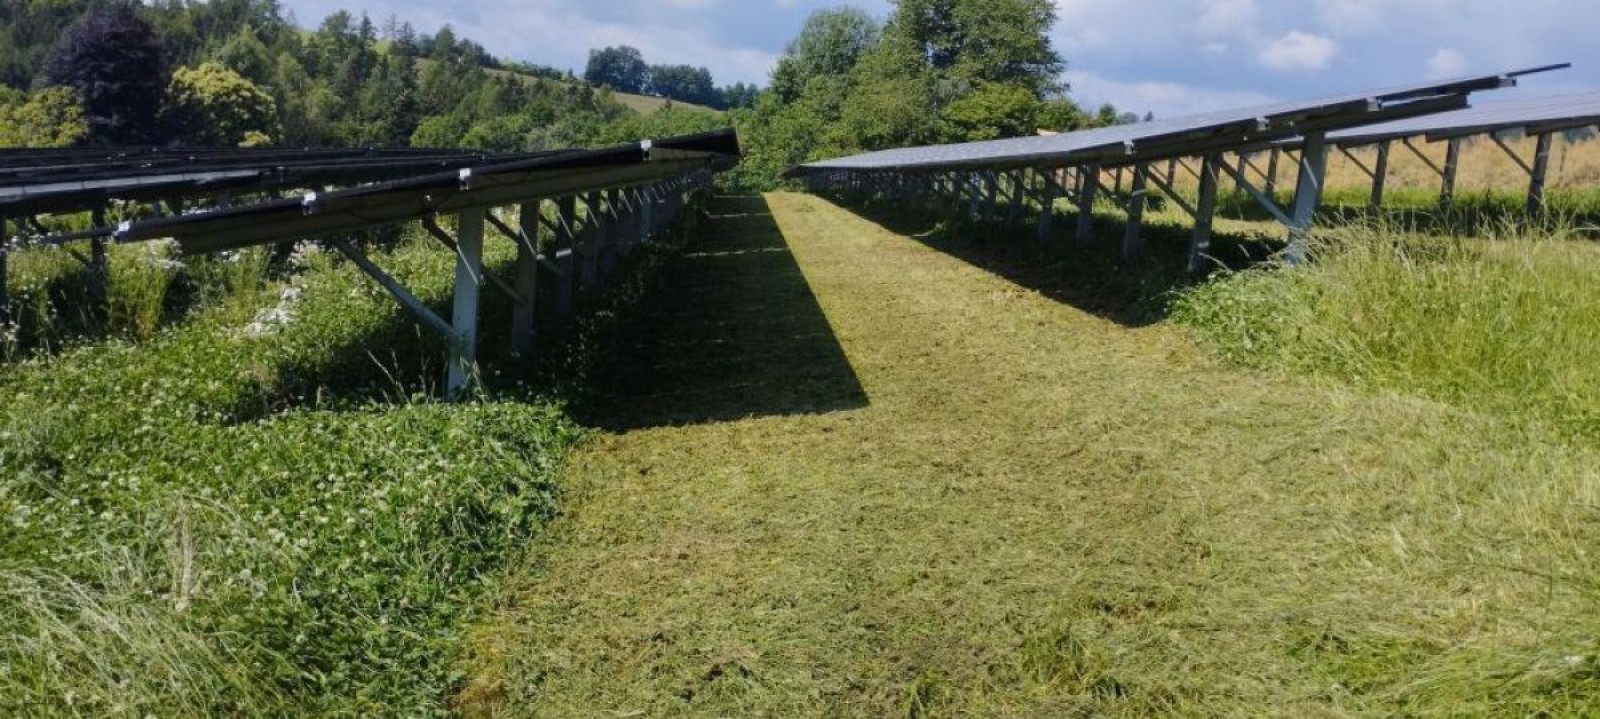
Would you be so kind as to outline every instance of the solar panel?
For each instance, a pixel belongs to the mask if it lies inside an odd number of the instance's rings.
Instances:
[[[645,184],[677,177],[701,168],[724,170],[740,155],[737,139],[732,130],[591,150],[566,151],[523,160],[458,169],[338,191],[123,225],[114,235],[123,242],[173,237],[189,252],[210,252],[361,229],[462,210],[512,204],[532,198],[552,197]]]
[[[1425,135],[1431,140],[1520,129],[1541,132],[1555,131],[1600,124],[1600,92],[1531,98],[1513,101],[1490,103],[1458,111],[1330,133],[1328,141],[1349,146]]]
[[[497,154],[454,150],[333,150],[151,149],[0,150],[0,215],[27,215],[91,210],[111,199],[140,201],[210,194],[229,189],[266,190],[328,185],[347,185],[405,177],[459,167],[547,156],[554,153]]]
[[[1512,86],[1520,76],[1569,67],[1553,65],[1508,72],[1421,83],[1315,99],[1200,114],[1192,116],[1043,136],[889,150],[807,164],[789,171],[791,177],[835,171],[999,169],[1054,164],[1131,164],[1293,137],[1310,130],[1334,130],[1462,108],[1470,92]]]

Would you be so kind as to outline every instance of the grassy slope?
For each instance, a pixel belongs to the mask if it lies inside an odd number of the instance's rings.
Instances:
[[[1195,713],[1216,715],[1505,714],[1591,711],[1600,696],[1593,604],[1600,455],[1529,426],[1427,400],[1239,371],[1214,362],[1175,326],[1124,327],[1055,301],[811,197],[779,193],[764,202],[725,202],[719,228],[679,277],[687,289],[663,306],[626,365],[636,374],[601,420],[621,430],[582,449],[565,474],[571,500],[557,536],[515,582],[500,616],[480,629],[463,706],[473,713],[550,716],[819,715],[909,716]]]
[[[616,92],[613,96],[619,103],[636,112],[646,114],[663,109],[669,105],[677,108],[712,113],[720,112],[715,109],[694,104],[658,97]],[[535,83],[547,80],[523,74],[508,70],[489,69],[487,73],[497,76],[518,78],[527,83]],[[423,58],[417,60],[417,70],[419,74],[430,63],[436,61]]]

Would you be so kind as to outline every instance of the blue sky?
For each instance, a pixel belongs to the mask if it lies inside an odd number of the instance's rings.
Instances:
[[[1576,63],[1571,71],[1524,80],[1524,87],[1501,96],[1600,90],[1600,44],[1591,39],[1600,8],[1596,0],[1055,0],[1060,18],[1052,38],[1066,60],[1074,96],[1086,104],[1112,102],[1122,109],[1166,116],[1399,84],[1420,80],[1559,62]],[[638,46],[651,62],[702,65],[711,68],[719,83],[764,82],[772,64],[812,11],[841,4],[836,0],[473,0],[466,2],[423,2],[419,0],[284,0],[302,25],[314,26],[333,9],[365,11],[379,21],[392,13],[429,33],[448,23],[500,56],[581,70],[590,48],[618,44]],[[848,2],[881,17],[889,12],[888,0]]]

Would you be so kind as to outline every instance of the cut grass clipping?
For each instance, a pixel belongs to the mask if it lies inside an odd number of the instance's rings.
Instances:
[[[480,716],[1486,716],[1582,716],[1600,706],[1600,557],[1600,454],[1591,443],[1494,410],[1220,363],[1173,323],[1117,323],[1073,306],[1075,293],[1037,291],[990,271],[985,249],[1007,244],[897,233],[818,197],[780,194],[718,203],[713,231],[690,254],[700,271],[662,303],[627,366],[668,381],[636,388],[615,403],[628,430],[587,444],[567,461],[563,518],[475,636],[462,710]],[[1264,302],[1290,303],[1296,296],[1255,280]],[[632,412],[661,398],[670,410],[641,419]]]

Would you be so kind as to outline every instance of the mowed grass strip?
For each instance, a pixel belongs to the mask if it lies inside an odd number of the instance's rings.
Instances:
[[[1230,370],[1170,323],[1129,329],[1046,298],[809,195],[777,194],[714,204],[713,230],[679,270],[684,290],[665,299],[624,366],[639,376],[612,402],[613,433],[588,443],[565,469],[568,506],[551,539],[535,550],[494,617],[478,629],[459,707],[472,716],[1033,716],[1186,714],[1260,716],[1584,714],[1598,706],[1594,588],[1600,455],[1526,427],[1428,400]]]

